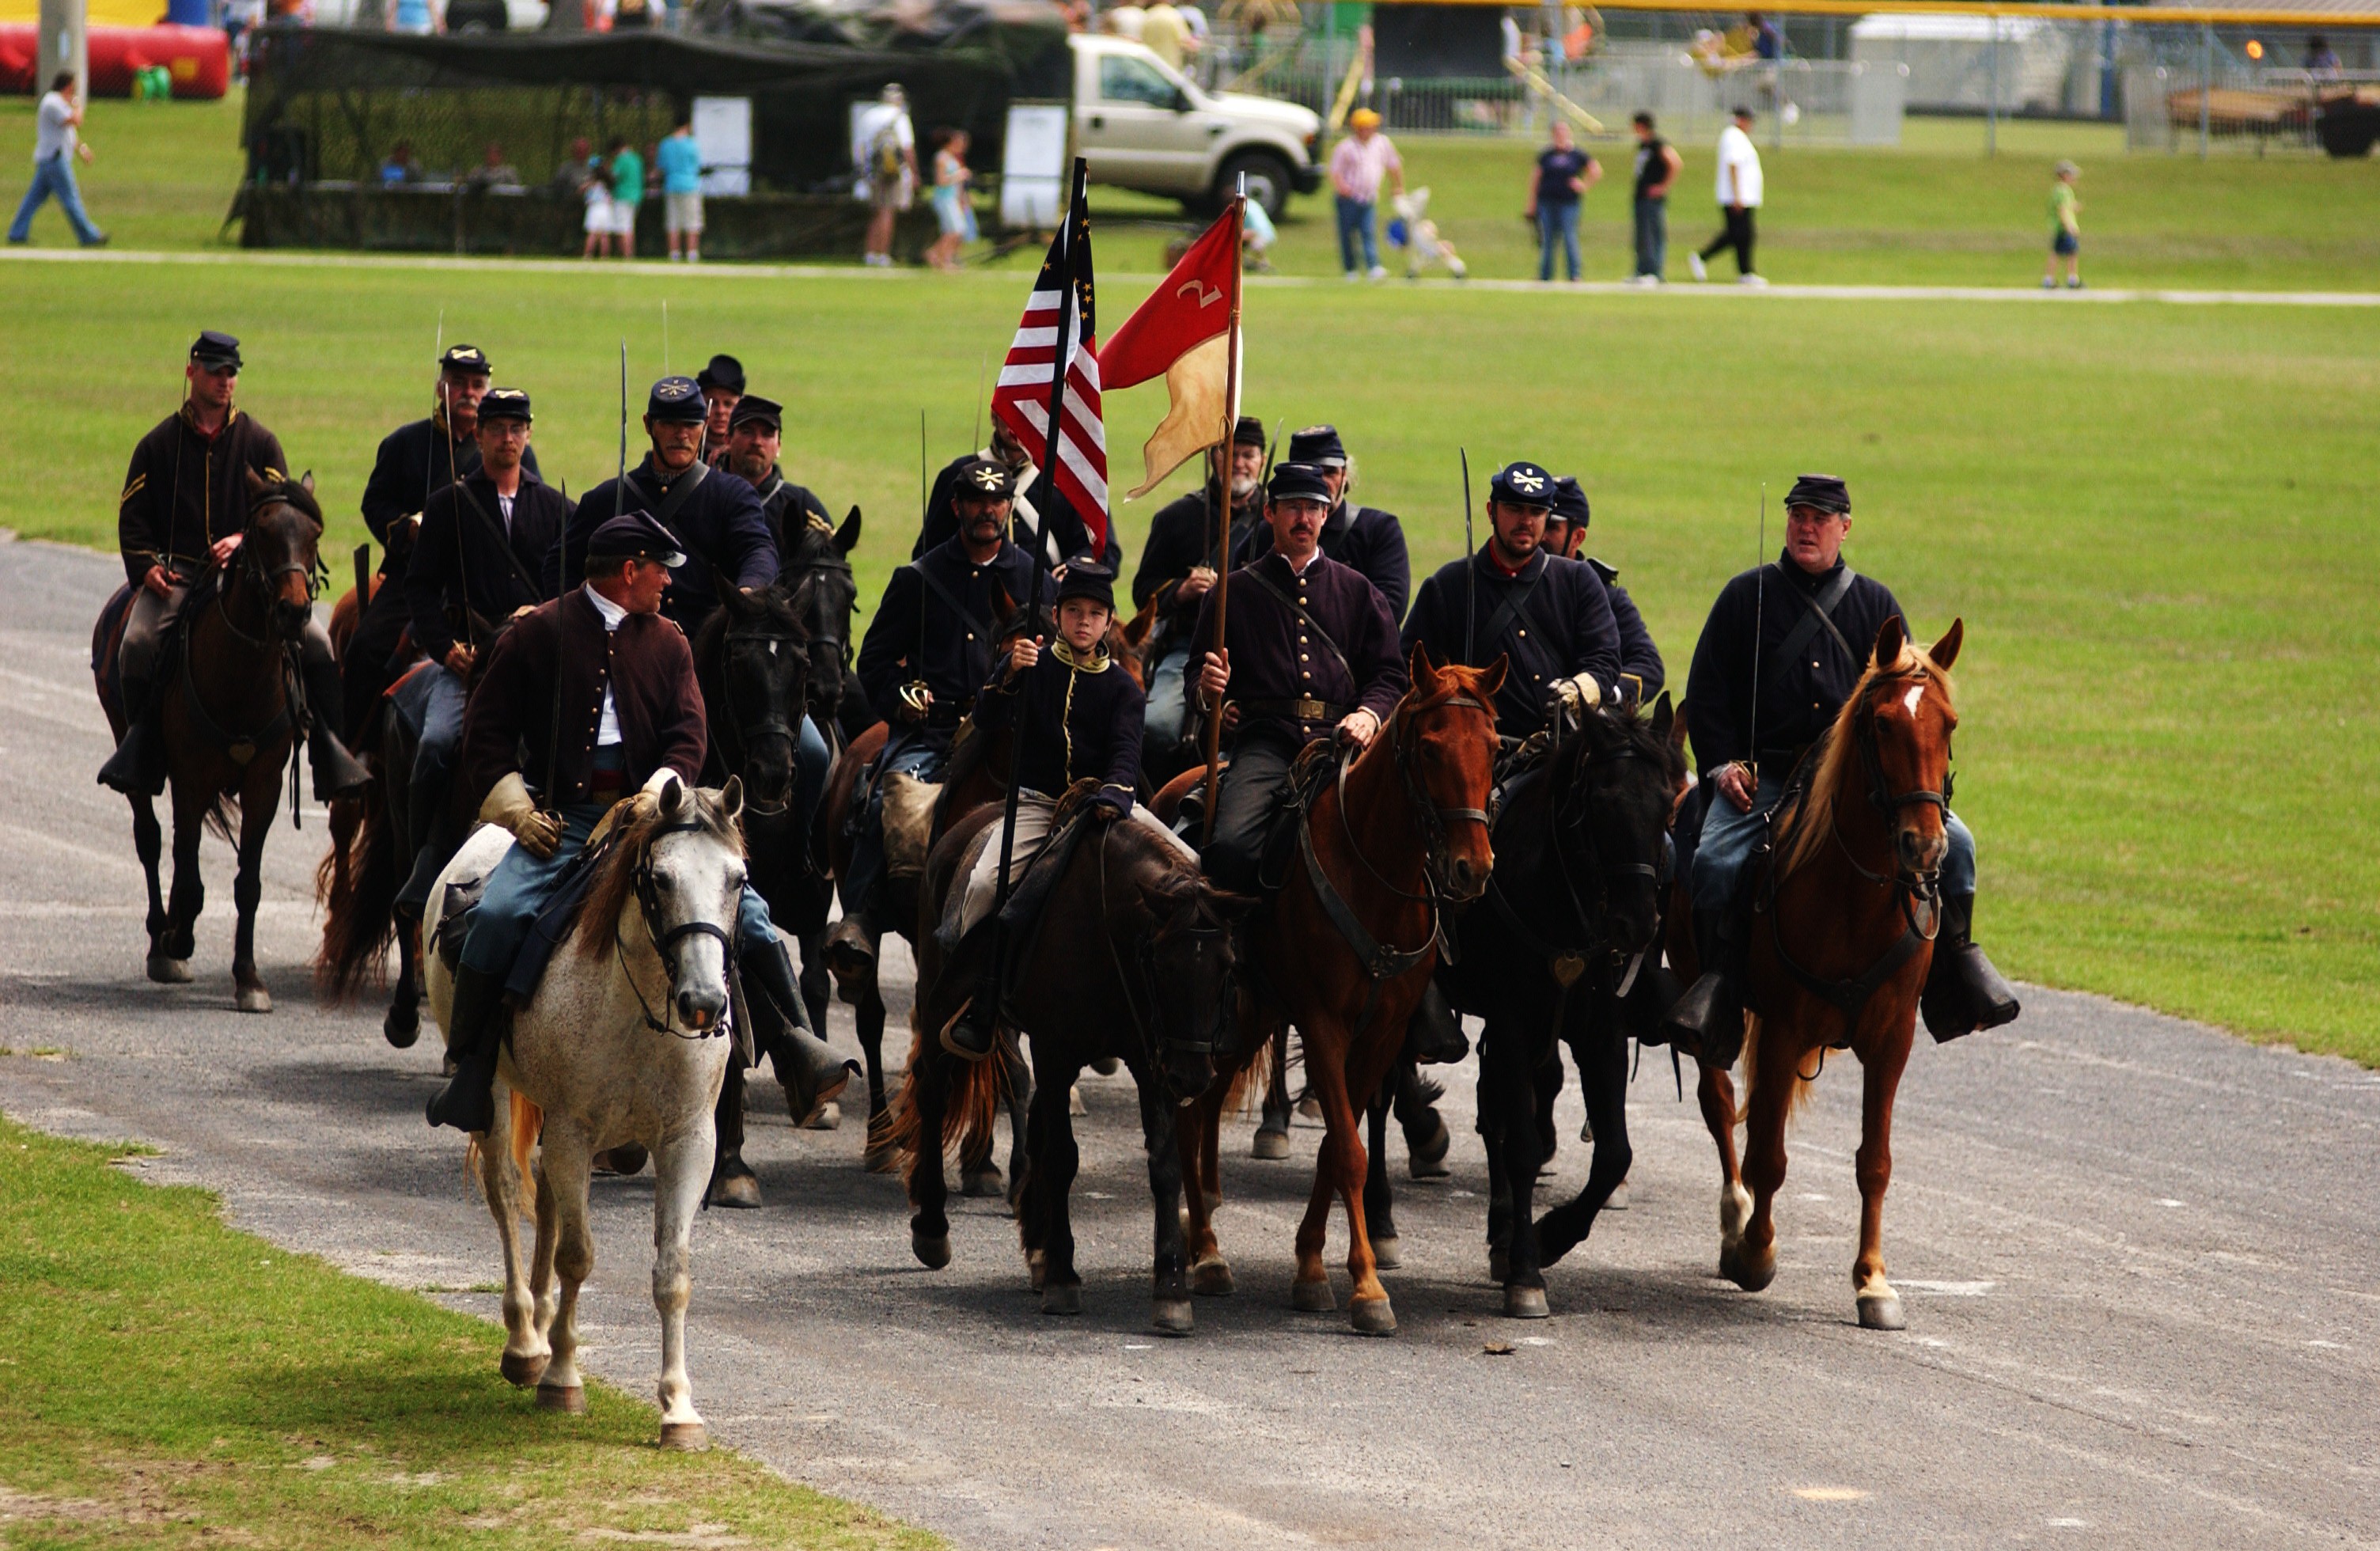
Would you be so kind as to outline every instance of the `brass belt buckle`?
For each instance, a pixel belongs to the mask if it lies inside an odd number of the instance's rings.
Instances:
[[[1299,720],[1318,721],[1325,719],[1327,709],[1325,703],[1316,698],[1301,697],[1295,703]]]

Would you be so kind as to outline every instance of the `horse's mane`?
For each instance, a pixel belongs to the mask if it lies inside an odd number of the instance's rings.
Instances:
[[[1652,719],[1627,709],[1608,705],[1590,709],[1582,724],[1581,735],[1564,741],[1561,751],[1565,779],[1596,752],[1596,730],[1600,729],[1605,738],[1624,745],[1624,753],[1645,758],[1672,784],[1683,775],[1684,757],[1670,740],[1656,730]]]
[[[800,584],[781,572],[779,578],[759,593],[739,597],[736,603],[722,601],[699,626],[689,645],[698,663],[709,663],[718,659],[726,630],[730,627],[738,606],[765,609],[771,623],[807,642],[809,633],[791,602]]]
[[[662,818],[657,796],[647,790],[624,800],[613,811],[625,806],[631,811],[617,819],[592,865],[597,869],[580,911],[580,925],[617,922],[635,891],[635,877],[650,850]],[[745,853],[740,829],[729,817],[715,794],[686,784],[694,817],[704,831],[739,855]],[[610,932],[580,930],[578,950],[589,957],[600,957],[611,948]]]
[[[1873,689],[1881,683],[1932,676],[1955,706],[1955,685],[1949,672],[1935,662],[1927,652],[1910,639],[1896,660],[1888,666],[1871,660],[1819,744],[1816,766],[1794,813],[1777,872],[1779,878],[1791,874],[1811,858],[1832,828],[1835,802],[1852,779],[1852,767],[1857,742],[1852,729]]]
[[[255,516],[269,505],[282,503],[290,505],[313,520],[319,528],[325,526],[323,514],[312,491],[296,480],[284,479],[268,483],[253,492],[249,505],[248,521],[252,525]]]

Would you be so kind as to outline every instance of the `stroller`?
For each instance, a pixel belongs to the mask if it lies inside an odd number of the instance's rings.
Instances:
[[[1426,265],[1441,261],[1455,279],[1467,279],[1467,268],[1453,246],[1441,236],[1436,224],[1425,215],[1431,191],[1426,186],[1397,196],[1391,203],[1395,217],[1388,224],[1387,234],[1391,246],[1406,254],[1405,278],[1419,279]]]

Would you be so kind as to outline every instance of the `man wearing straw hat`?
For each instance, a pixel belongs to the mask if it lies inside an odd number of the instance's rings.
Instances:
[[[1402,161],[1389,139],[1379,132],[1380,115],[1369,108],[1359,108],[1347,118],[1351,134],[1336,146],[1330,164],[1330,174],[1336,199],[1337,226],[1345,276],[1351,281],[1358,277],[1358,237],[1364,273],[1373,280],[1386,279],[1388,272],[1379,261],[1375,221],[1380,186],[1385,176],[1394,196],[1404,194]]]

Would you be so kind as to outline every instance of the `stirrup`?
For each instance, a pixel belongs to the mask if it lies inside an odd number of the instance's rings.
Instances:
[[[1661,1028],[1671,1046],[1708,1065],[1722,1068],[1731,1067],[1742,1050],[1742,1004],[1730,977],[1714,970],[1702,975],[1661,1020]]]
[[[985,995],[979,991],[968,1000],[940,1032],[940,1044],[948,1054],[971,1062],[983,1060],[991,1054],[998,1043],[997,1016],[988,1009],[979,1010]]]

